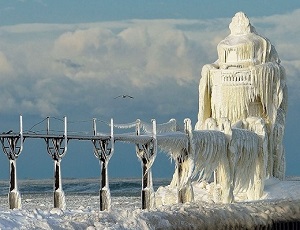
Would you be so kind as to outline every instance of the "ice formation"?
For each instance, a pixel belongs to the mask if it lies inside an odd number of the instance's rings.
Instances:
[[[198,186],[194,186],[195,198],[193,203],[166,205],[158,207],[154,210],[146,211],[139,208],[140,204],[140,200],[138,197],[112,196],[112,206],[110,211],[98,212],[99,206],[99,196],[94,192],[99,179],[84,179],[84,181],[88,180],[87,186],[82,186],[82,179],[69,179],[72,183],[67,183],[65,188],[66,194],[67,210],[53,208],[51,195],[31,193],[23,193],[23,208],[11,210],[5,208],[7,201],[7,196],[0,196],[0,229],[88,229],[86,230],[103,229],[209,229],[298,229],[300,216],[300,187],[299,178],[292,181],[287,180],[283,181],[273,178],[266,181],[265,193],[261,200],[256,202],[239,202],[231,204],[215,204],[209,197],[206,190],[202,189]],[[29,187],[37,184],[41,184],[47,188],[52,185],[52,179],[45,183],[45,180],[41,181],[30,180],[24,181],[21,180],[23,185],[27,184]],[[71,193],[74,188],[81,193]],[[124,192],[121,186],[118,190]],[[0,181],[0,185],[7,184]],[[291,227],[294,221],[294,228]],[[289,225],[290,228],[283,228]]]
[[[183,203],[193,201],[194,199],[193,189],[191,183],[191,178],[194,166],[194,145],[192,144],[193,140],[193,133],[190,119],[184,119],[185,129],[180,128],[175,119],[172,119],[166,123],[160,124],[156,124],[156,122],[153,118],[152,124],[139,120],[135,122],[136,132],[134,133],[126,133],[115,135],[116,140],[132,143],[136,144],[136,152],[138,157],[141,162],[142,170],[142,207],[146,209],[155,207],[155,196],[153,188],[151,168],[155,160],[157,154],[158,148],[163,151],[169,154],[175,162],[176,168],[171,185],[171,187],[177,191],[178,195],[175,202]],[[134,128],[134,123],[128,123],[130,124],[115,125],[115,127],[126,129]]]
[[[220,187],[223,201],[231,202],[233,194],[246,191],[248,199],[256,199],[262,196],[265,178],[275,177],[281,179],[285,177],[285,155],[282,142],[284,131],[285,119],[287,107],[287,89],[284,69],[280,64],[280,60],[274,47],[269,40],[259,35],[251,24],[247,16],[239,11],[233,18],[229,26],[232,33],[217,45],[218,59],[215,63],[205,65],[202,70],[199,88],[199,106],[198,121],[195,127],[194,137],[195,155],[195,164],[194,175],[200,175],[199,179],[203,181],[209,180],[214,171],[214,184]]]

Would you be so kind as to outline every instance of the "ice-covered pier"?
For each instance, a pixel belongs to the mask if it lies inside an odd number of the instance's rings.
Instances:
[[[176,120],[172,119],[166,123],[157,125],[155,119],[152,120],[152,124],[148,124],[139,120],[132,123],[119,125],[113,123],[113,119],[106,125],[110,126],[110,133],[99,133],[97,130],[97,120],[93,118],[93,129],[90,134],[82,132],[74,133],[68,133],[67,117],[62,118],[64,130],[63,132],[53,131],[50,127],[50,116],[43,120],[47,123],[45,130],[37,132],[31,130],[23,131],[23,119],[20,115],[20,132],[1,132],[0,137],[3,151],[6,155],[10,164],[9,208],[21,208],[21,197],[18,189],[16,168],[16,160],[23,150],[25,139],[36,138],[45,140],[47,151],[54,161],[54,208],[65,208],[65,200],[62,185],[60,163],[67,151],[67,147],[70,140],[85,141],[91,141],[94,147],[94,155],[99,159],[101,167],[100,200],[100,210],[107,210],[110,206],[110,194],[107,169],[109,161],[115,151],[114,144],[117,141],[136,144],[136,153],[142,164],[142,190],[141,194],[142,200],[142,208],[144,209],[153,207],[154,199],[153,194],[151,168],[156,156],[158,146],[171,150],[176,148],[181,149],[186,149],[189,141],[187,127],[191,128],[190,126],[186,126],[185,130],[178,131]],[[134,129],[134,131],[120,134],[114,134],[114,128],[129,129]]]
[[[21,197],[18,189],[16,168],[16,160],[21,153],[26,139],[35,138],[43,139],[46,144],[46,148],[54,163],[54,207],[65,209],[65,199],[61,176],[61,162],[67,151],[69,141],[90,141],[94,147],[93,153],[97,158],[101,166],[100,191],[100,210],[109,210],[111,205],[108,171],[108,164],[115,151],[115,142],[119,141],[136,145],[136,154],[141,163],[142,171],[141,206],[143,210],[155,207],[155,194],[153,189],[151,168],[157,155],[158,149],[170,155],[175,163],[175,171],[170,186],[177,189],[177,203],[194,202],[194,196],[192,180],[197,180],[205,183],[213,178],[214,188],[213,194],[215,202],[222,203],[230,203],[234,201],[234,196],[241,191],[247,193],[247,198],[252,200],[261,198],[264,187],[264,177],[265,169],[263,141],[265,137],[248,130],[232,127],[228,119],[223,119],[216,128],[213,120],[208,119],[206,130],[193,130],[190,118],[185,119],[181,128],[174,119],[162,124],[157,124],[154,118],[150,124],[139,120],[126,124],[114,124],[113,119],[108,123],[104,122],[111,131],[107,133],[97,131],[97,119],[92,120],[93,128],[91,132],[68,132],[68,122],[66,117],[60,119],[64,131],[56,131],[50,128],[50,116],[43,120],[46,130],[36,131],[30,129],[24,132],[22,115],[20,118],[20,128],[19,132],[10,131],[1,133],[0,138],[3,150],[9,160],[10,170],[9,208],[21,208]],[[122,129],[123,133],[115,133],[114,129]],[[232,151],[236,149],[237,153]]]

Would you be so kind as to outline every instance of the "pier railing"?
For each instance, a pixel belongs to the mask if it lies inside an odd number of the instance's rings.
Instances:
[[[24,147],[25,140],[31,138],[39,138],[45,141],[48,154],[51,156],[54,164],[54,183],[53,192],[54,208],[65,209],[65,198],[62,184],[61,167],[61,162],[67,151],[68,144],[70,140],[76,140],[91,141],[94,148],[94,154],[99,161],[101,168],[100,188],[99,195],[101,211],[109,209],[111,200],[110,195],[108,171],[108,164],[115,151],[114,143],[118,141],[135,144],[136,148],[136,154],[141,162],[142,172],[141,205],[142,209],[151,209],[154,205],[154,201],[151,168],[156,157],[158,149],[158,144],[166,146],[170,145],[170,150],[174,142],[183,155],[176,158],[176,170],[180,170],[180,166],[185,159],[189,144],[189,134],[191,126],[185,125],[184,130],[178,130],[178,126],[173,118],[169,122],[162,124],[156,124],[155,118],[149,123],[143,122],[139,119],[132,123],[126,124],[114,124],[113,119],[106,125],[110,126],[110,133],[99,133],[96,126],[97,121],[94,117],[93,121],[93,129],[91,134],[71,134],[68,130],[67,116],[63,118],[63,132],[56,132],[50,129],[50,116],[43,120],[47,123],[46,130],[42,132],[23,131],[23,119],[20,115],[20,128],[19,132],[10,131],[1,133],[0,136],[3,152],[8,157],[10,168],[10,181],[8,199],[9,209],[21,208],[21,196],[18,189],[17,176],[17,159]],[[135,132],[125,132],[121,134],[114,133],[114,128],[122,129],[126,130],[135,128]],[[180,188],[178,192],[178,202],[187,202],[182,199],[184,188]],[[185,124],[189,123],[189,119],[185,119]]]

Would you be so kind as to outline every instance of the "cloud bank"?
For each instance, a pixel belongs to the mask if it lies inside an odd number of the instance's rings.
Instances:
[[[1,80],[0,89],[2,93],[0,101],[0,112],[7,114],[19,113],[28,114],[37,114],[41,116],[52,115],[102,116],[106,117],[113,116],[135,119],[139,116],[151,116],[180,117],[184,115],[196,118],[198,106],[198,85],[201,69],[204,64],[213,62],[217,59],[216,44],[229,33],[228,25],[231,18],[207,20],[135,20],[80,24],[23,24],[11,26],[0,27],[0,76]],[[300,66],[298,39],[300,32],[300,10],[296,10],[290,14],[253,18],[249,15],[250,20],[259,33],[269,38],[276,48],[287,72],[291,103],[298,103],[294,100],[300,96],[298,79]],[[112,98],[120,94],[132,94],[136,99],[129,102],[117,101]]]

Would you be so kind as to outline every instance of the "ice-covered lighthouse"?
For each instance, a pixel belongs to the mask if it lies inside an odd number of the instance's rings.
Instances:
[[[283,139],[287,107],[287,93],[286,78],[284,69],[280,64],[280,60],[274,47],[269,40],[258,34],[246,15],[242,12],[237,12],[233,18],[229,26],[231,33],[217,45],[218,60],[211,64],[203,65],[199,87],[199,106],[198,121],[194,130],[216,130],[225,133],[227,141],[227,163],[219,163],[215,172],[215,183],[222,185],[235,191],[248,190],[254,197],[259,198],[264,187],[263,182],[265,178],[272,177],[283,179],[285,175],[285,154],[283,144]],[[206,167],[203,163],[198,168],[199,162],[195,162],[195,169],[204,178]],[[199,153],[195,152],[196,160]]]

